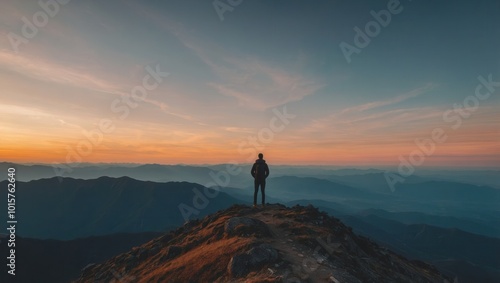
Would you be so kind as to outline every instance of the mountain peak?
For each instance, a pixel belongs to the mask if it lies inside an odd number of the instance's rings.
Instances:
[[[77,282],[108,282],[114,280],[120,282],[325,282],[437,282],[441,283],[445,280],[434,267],[422,262],[410,261],[378,245],[366,238],[355,235],[352,230],[337,219],[311,206],[295,206],[290,208],[279,204],[274,204],[261,208],[254,208],[244,205],[235,205],[199,220],[190,221],[178,229],[153,240],[128,252],[117,256],[101,264],[91,265],[84,269]]]

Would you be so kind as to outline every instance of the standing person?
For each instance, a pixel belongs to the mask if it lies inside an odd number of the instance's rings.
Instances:
[[[253,165],[251,170],[251,174],[254,178],[254,201],[253,206],[256,207],[257,203],[257,196],[260,185],[262,197],[262,205],[264,208],[265,204],[265,193],[266,179],[269,175],[269,168],[266,162],[263,158],[263,154],[259,152],[258,157],[258,158]]]

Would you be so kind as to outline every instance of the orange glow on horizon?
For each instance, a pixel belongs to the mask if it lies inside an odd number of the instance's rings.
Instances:
[[[186,147],[172,146],[156,147],[148,146],[142,148],[139,144],[135,147],[125,146],[111,148],[107,145],[100,146],[92,149],[89,154],[67,146],[31,145],[26,143],[15,145],[8,145],[0,149],[3,161],[23,163],[141,163],[176,164],[195,164],[250,163],[257,158],[257,153],[262,151],[270,164],[293,165],[378,166],[394,166],[400,163],[400,156],[408,160],[411,153],[415,152],[415,158],[419,158],[418,154],[419,150],[415,145],[389,145],[383,146],[357,145],[338,145],[330,147],[303,147],[299,148],[279,147],[276,143],[266,148],[254,149],[255,155],[249,150],[244,154],[240,154],[236,146],[226,149],[206,147]],[[453,144],[438,145],[432,155],[428,156],[424,154],[424,161],[422,166],[473,166],[494,167],[500,165],[500,160],[496,142],[482,144],[482,146]]]

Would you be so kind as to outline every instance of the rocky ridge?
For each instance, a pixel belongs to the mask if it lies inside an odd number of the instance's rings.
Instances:
[[[199,220],[190,221],[180,228],[100,264],[88,265],[76,282],[253,282],[429,282],[443,283],[448,281],[432,266],[420,261],[411,261],[380,246],[366,238],[355,235],[352,230],[337,219],[311,206],[295,206],[290,208],[277,204],[255,209],[245,205],[235,205]]]

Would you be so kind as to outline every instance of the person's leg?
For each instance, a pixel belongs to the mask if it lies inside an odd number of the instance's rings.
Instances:
[[[255,180],[254,183],[254,200],[253,204],[256,205],[257,203],[257,197],[259,186],[259,184],[257,180]]]
[[[261,182],[261,186],[262,200],[262,204],[265,205],[265,193],[266,181],[264,180],[262,181]]]

